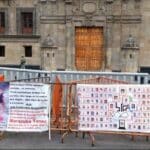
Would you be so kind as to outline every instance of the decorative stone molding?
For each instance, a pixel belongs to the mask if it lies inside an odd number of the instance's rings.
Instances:
[[[8,27],[9,22],[8,15],[8,8],[0,8],[0,12],[4,12],[5,16],[5,32],[1,34],[5,35],[3,34],[8,34],[9,30],[9,25]]]
[[[129,1],[130,0],[122,0],[123,3],[127,4]]]
[[[85,13],[92,13],[96,12],[97,8],[96,3],[92,2],[87,2],[83,3],[82,7],[82,11]]]
[[[65,0],[65,3],[68,4],[72,4],[72,0]]]
[[[122,47],[121,50],[125,51],[128,50],[126,51],[131,50],[139,50],[139,47]]]
[[[47,2],[47,0],[38,0],[42,3],[43,2]]]
[[[138,70],[139,64],[138,66],[139,62],[139,47],[137,43],[136,42],[135,38],[130,34],[127,39],[123,45],[121,49],[121,54],[120,52],[121,56],[120,55],[121,59],[121,71],[126,72],[137,72]]]
[[[64,16],[41,16],[40,20],[42,24],[52,24],[52,23],[56,24],[65,23],[65,21],[66,17]]]
[[[17,19],[17,34],[22,34],[21,29],[21,13],[24,12],[32,12],[33,14],[33,29],[32,33],[33,35],[36,34],[36,8],[32,7],[28,8],[29,7],[25,8],[27,7],[21,7],[16,9]]]
[[[105,6],[101,6],[99,9],[102,14],[104,15],[106,13],[106,9]]]
[[[73,14],[77,14],[80,10],[81,9],[76,6],[74,6],[72,10]]]
[[[112,4],[114,0],[106,0],[107,5],[108,4]]]
[[[123,45],[122,48],[122,50],[132,49],[137,50],[139,50],[139,47],[137,43],[136,42],[135,38],[130,34],[129,35],[127,39]]]
[[[37,6],[39,1],[37,0],[33,0],[33,5],[36,7]]]
[[[39,0],[40,3],[45,3],[52,2],[56,2],[56,0]]]
[[[57,0],[49,0],[49,2],[56,3]]]
[[[15,6],[16,4],[15,0],[2,0],[5,1],[8,6]]]
[[[54,42],[51,36],[50,35],[49,33],[43,42],[42,45],[42,47],[55,47],[54,44]]]
[[[120,22],[125,23],[141,23],[142,21],[142,16],[140,15],[122,15],[124,16],[116,15],[115,16],[109,15],[111,16],[107,16],[107,22],[117,22],[115,23],[119,22],[120,24]]]
[[[135,0],[135,9],[140,9],[141,5],[141,0]]]
[[[42,61],[41,59],[42,63],[42,69],[47,70],[56,70],[56,62],[57,58],[56,60],[57,52],[57,47],[53,46],[52,47],[48,47],[44,46],[44,48],[42,45],[41,50],[42,57],[41,55]]]
[[[141,0],[135,0],[135,2],[141,2]]]
[[[82,23],[83,26],[93,26],[94,24],[93,18],[92,20],[93,15],[89,14],[87,14],[86,13],[85,18]]]
[[[10,35],[6,34],[8,35],[0,35],[0,42],[21,42],[25,41],[29,43],[38,43],[40,39],[40,35]]]

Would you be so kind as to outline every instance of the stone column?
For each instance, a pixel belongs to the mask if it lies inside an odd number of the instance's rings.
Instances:
[[[49,33],[47,36],[41,44],[42,44],[41,49],[41,56],[42,54],[41,60],[42,58],[41,63],[42,69],[50,71],[51,70],[55,70],[57,69],[56,62],[56,55],[58,47],[56,46],[52,37]]]
[[[124,72],[138,72],[139,66],[139,47],[137,43],[136,42],[135,38],[131,36],[133,35],[129,34],[128,38],[123,45],[121,49],[121,71]]]
[[[42,69],[45,70],[49,71],[56,70],[57,69],[56,62],[56,55],[57,47],[53,46],[44,46],[46,47],[41,47],[42,59]]]
[[[131,48],[122,48],[121,55],[122,65],[121,69],[122,67],[121,71],[124,72],[138,72],[139,66],[139,49],[138,47],[135,47]]]
[[[72,16],[73,18],[72,13],[72,0],[65,0],[65,15],[66,19],[65,17],[66,25],[66,45],[65,60],[66,58],[65,63],[65,69],[68,70],[72,70],[73,66],[72,62],[73,60],[73,55],[72,57],[73,49],[73,40],[74,38],[72,32],[73,34]]]
[[[73,49],[72,42],[73,37],[72,30],[72,26],[71,22],[67,22],[66,25],[66,68],[67,70],[71,70],[72,68],[72,59],[73,61],[72,54],[72,50],[73,52],[72,47]]]
[[[107,48],[106,53],[106,63],[105,61],[106,65],[106,69],[105,67],[106,70],[111,70],[111,61],[112,49],[111,48]]]

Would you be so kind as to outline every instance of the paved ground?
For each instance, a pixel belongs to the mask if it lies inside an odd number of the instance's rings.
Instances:
[[[137,149],[144,150],[150,150],[150,141],[146,142],[145,137],[135,137],[135,141],[131,141],[131,137],[126,135],[118,135],[100,134],[96,134],[95,137],[96,141],[94,147],[91,147],[91,142],[89,136],[86,135],[84,140],[81,134],[77,137],[73,133],[66,136],[63,145],[61,142],[61,137],[60,133],[52,132],[52,139],[50,142],[48,139],[48,132],[43,132],[45,133],[5,133],[5,137],[4,139],[0,141],[0,149],[48,149],[96,149],[112,149],[116,150],[121,149],[119,150],[130,149],[134,150],[132,149],[139,150]]]

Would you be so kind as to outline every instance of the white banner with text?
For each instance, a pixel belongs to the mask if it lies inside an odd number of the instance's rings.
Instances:
[[[21,132],[39,132],[46,131],[48,130],[49,122],[48,117],[49,113],[50,97],[50,89],[49,85],[44,84],[40,83],[31,83],[13,82],[9,82],[11,83],[7,83],[7,88],[3,86],[3,88],[0,87],[1,90],[3,95],[3,106],[5,111],[1,112],[1,117],[2,115],[4,119],[5,120],[0,122],[0,126],[5,123],[5,124],[2,129],[0,127],[0,130],[14,131]]]

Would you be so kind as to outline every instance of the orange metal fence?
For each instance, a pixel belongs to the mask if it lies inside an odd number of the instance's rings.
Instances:
[[[67,128],[67,132],[66,132],[63,134],[61,139],[62,143],[64,142],[64,138],[68,133],[73,132],[79,132],[78,127],[78,103],[76,93],[76,85],[79,84],[128,84],[130,83],[118,80],[114,80],[109,78],[103,77],[96,77],[98,78],[93,78],[82,80],[70,81],[72,82],[67,83],[67,91],[66,108],[66,115],[68,119],[67,124],[68,122]],[[134,140],[134,136],[138,136],[137,135],[141,136],[145,136],[147,141],[148,141],[149,137],[149,132],[148,134],[144,133],[128,132],[122,132],[118,133],[118,132],[101,131],[100,133],[117,134],[124,134],[129,135],[133,138],[130,139]],[[94,146],[95,140],[94,136],[90,133],[92,132],[83,132],[83,139],[85,135],[85,133],[88,133],[91,138],[92,142],[92,146]]]
[[[61,141],[64,142],[64,137],[70,132],[74,132],[78,133],[78,107],[76,93],[76,85],[79,84],[128,84],[128,83],[123,81],[117,80],[112,79],[104,77],[91,78],[82,80],[77,80],[71,81],[67,83],[62,83],[61,80],[57,76],[54,83],[53,82],[52,95],[52,105],[51,124],[51,130],[67,131],[62,135]],[[91,135],[90,133],[91,138],[93,138]]]

